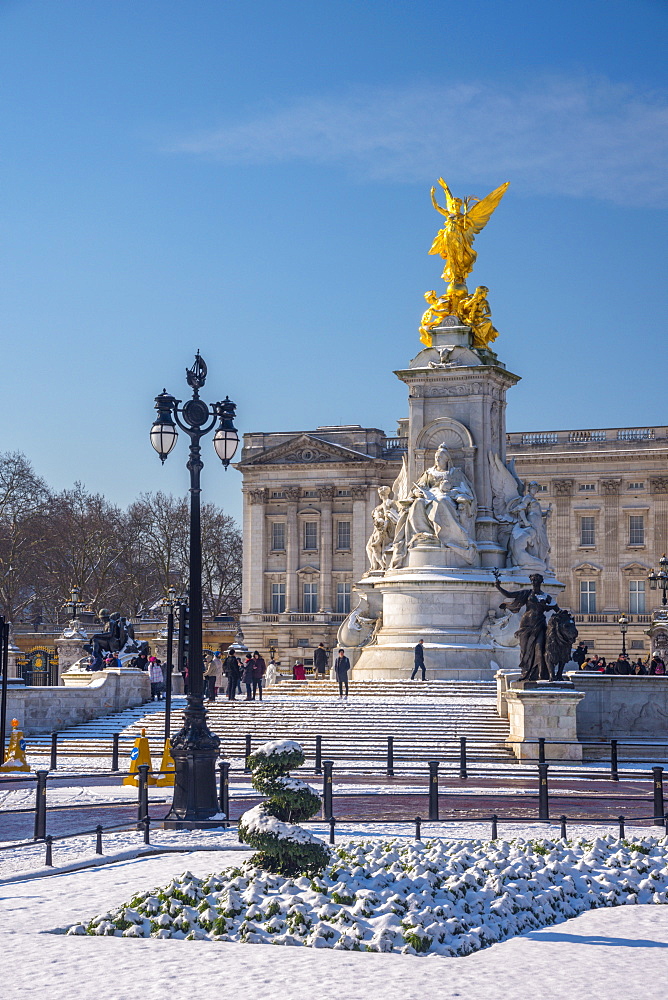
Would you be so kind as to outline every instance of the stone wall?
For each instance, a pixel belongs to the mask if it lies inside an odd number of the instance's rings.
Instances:
[[[148,673],[139,670],[118,669],[100,671],[88,686],[79,688],[57,687],[46,687],[8,688],[7,719],[17,718],[25,735],[58,731],[103,716],[142,704],[150,700],[150,681]]]
[[[654,739],[665,742],[668,736],[668,676],[629,676],[607,675],[578,671],[569,673],[567,677],[575,683],[577,689],[585,693],[584,699],[578,704],[576,714],[578,739],[585,741],[589,739]]]

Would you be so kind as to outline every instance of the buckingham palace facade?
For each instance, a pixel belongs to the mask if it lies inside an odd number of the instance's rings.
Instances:
[[[399,421],[397,435],[389,438],[382,430],[353,425],[319,427],[309,432],[246,433],[238,469],[243,473],[243,529],[244,545],[242,627],[250,649],[273,650],[284,665],[298,658],[310,663],[314,648],[322,641],[329,650],[335,646],[338,627],[355,603],[354,585],[367,568],[366,546],[380,486],[393,486],[406,450],[406,421]],[[522,480],[537,482],[543,507],[552,506],[548,522],[552,564],[566,588],[558,603],[574,611],[582,639],[603,656],[617,655],[621,644],[617,620],[623,612],[630,620],[627,643],[631,656],[647,656],[649,645],[645,631],[661,593],[648,590],[647,575],[668,547],[668,430],[667,426],[523,432],[507,434],[507,453]]]

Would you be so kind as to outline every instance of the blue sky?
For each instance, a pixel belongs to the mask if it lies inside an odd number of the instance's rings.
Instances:
[[[199,347],[210,368],[205,397],[235,399],[240,431],[306,429],[329,423],[359,423],[395,432],[396,419],[406,413],[404,388],[391,373],[416,354],[424,291],[441,287],[439,260],[426,254],[440,221],[430,204],[429,188],[441,174],[456,193],[483,196],[507,179],[512,186],[476,245],[479,257],[471,280],[489,285],[500,358],[524,379],[509,395],[508,424],[510,430],[664,424],[668,108],[668,8],[662,0],[561,0],[557,3],[475,0],[458,5],[432,0],[295,0],[247,2],[212,0],[6,0],[0,3],[1,266],[0,305],[3,357],[0,392],[1,450],[23,450],[52,485],[61,489],[78,479],[123,505],[143,490],[187,488],[185,441],[162,469],[148,442],[154,396],[164,387],[177,396],[185,394],[184,370]],[[239,515],[240,476],[223,472],[208,443],[205,447],[204,495]]]

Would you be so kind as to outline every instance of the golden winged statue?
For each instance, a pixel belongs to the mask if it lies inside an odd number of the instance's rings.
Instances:
[[[438,182],[445,194],[447,208],[441,208],[436,199],[436,187],[431,187],[431,197],[433,206],[446,220],[444,227],[437,233],[429,253],[440,255],[446,262],[442,277],[449,282],[464,283],[475,263],[478,254],[473,249],[474,238],[486,225],[508,187],[510,182],[504,183],[481,200],[470,197],[463,199],[455,198],[443,178],[439,178]]]
[[[474,238],[486,225],[509,186],[509,182],[504,183],[481,200],[470,196],[463,199],[455,198],[442,177],[437,181],[445,194],[446,208],[441,207],[436,198],[436,187],[431,188],[432,205],[447,220],[434,239],[429,254],[441,256],[445,262],[442,278],[449,283],[445,294],[439,297],[434,291],[424,294],[429,307],[423,315],[420,330],[420,340],[429,348],[432,344],[432,330],[440,325],[446,316],[456,316],[466,325],[471,327],[474,349],[489,349],[489,343],[497,337],[498,333],[491,323],[491,311],[486,297],[488,289],[480,285],[475,293],[469,296],[466,281],[478,257],[473,247]]]

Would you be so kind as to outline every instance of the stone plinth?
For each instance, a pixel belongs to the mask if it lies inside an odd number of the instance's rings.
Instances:
[[[58,656],[58,675],[59,683],[64,684],[63,675],[69,671],[73,664],[88,654],[84,648],[84,643],[88,641],[85,635],[73,636],[63,636],[54,640]]]
[[[505,695],[510,731],[506,742],[519,760],[537,760],[539,755],[538,739],[543,737],[547,741],[545,750],[548,761],[552,759],[582,761],[582,747],[578,742],[576,715],[578,704],[586,697],[583,691],[552,689],[547,681],[543,690],[541,685],[533,689],[521,690],[508,690]]]
[[[573,671],[566,675],[584,694],[584,699],[577,707],[577,731],[579,740],[600,739],[653,739],[665,743],[668,721],[668,676],[611,675],[582,671]]]
[[[103,716],[140,705],[150,700],[150,679],[145,671],[121,668],[101,671],[86,675],[90,680],[87,686],[82,688],[54,687],[10,687],[8,691],[8,718],[17,717],[25,735],[57,731]]]
[[[495,677],[497,689],[497,712],[500,718],[504,719],[508,719],[508,709],[506,699],[507,694],[510,689],[513,682],[519,680],[520,674],[519,669],[505,668],[501,668],[496,672]]]

